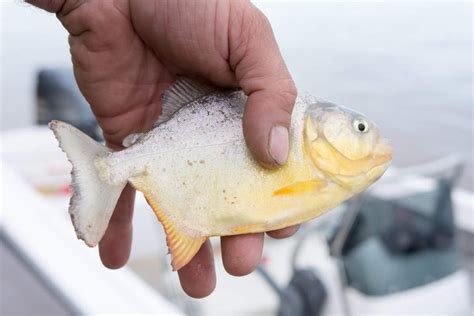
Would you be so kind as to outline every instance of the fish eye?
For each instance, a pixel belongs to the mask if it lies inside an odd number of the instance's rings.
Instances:
[[[360,133],[364,133],[368,132],[369,126],[367,122],[363,119],[359,118],[360,119],[355,119],[353,122],[353,126],[356,131]]]

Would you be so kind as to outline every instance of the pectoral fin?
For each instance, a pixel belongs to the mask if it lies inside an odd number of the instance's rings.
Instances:
[[[122,140],[122,145],[125,147],[129,147],[134,144],[139,140],[146,134],[143,133],[133,133],[124,138],[123,142]]]
[[[174,271],[178,270],[187,264],[199,250],[202,244],[206,241],[207,237],[194,234],[191,234],[190,230],[185,229],[169,217],[166,212],[159,209],[157,199],[152,189],[154,184],[147,176],[142,176],[131,179],[131,183],[135,188],[143,193],[148,203],[152,208],[157,217],[163,226],[166,236],[167,243],[172,259],[171,265]]]
[[[299,194],[314,193],[318,191],[326,186],[326,182],[319,180],[311,180],[307,181],[297,182],[285,187],[279,189],[273,192],[274,197],[275,196],[280,195],[294,195]]]

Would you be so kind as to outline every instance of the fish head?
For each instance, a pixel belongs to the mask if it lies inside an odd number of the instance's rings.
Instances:
[[[332,180],[354,193],[360,192],[380,178],[388,167],[392,159],[393,151],[387,140],[381,138],[379,129],[376,124],[363,115],[351,110],[331,103],[317,102],[309,106],[305,114],[305,124],[304,128],[305,140],[305,150],[310,156],[314,166]]]

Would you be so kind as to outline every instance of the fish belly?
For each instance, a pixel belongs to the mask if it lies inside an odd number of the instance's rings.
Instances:
[[[332,205],[340,201],[344,194],[338,194],[335,187],[324,188],[320,191],[281,195],[275,195],[278,190],[294,183],[310,180],[311,172],[301,164],[291,159],[285,167],[275,171],[265,170],[256,163],[247,151],[244,141],[217,146],[202,148],[195,148],[158,156],[147,164],[147,173],[130,179],[131,183],[144,194],[156,213],[161,213],[179,230],[194,236],[222,236],[271,230],[295,224],[316,216]]]

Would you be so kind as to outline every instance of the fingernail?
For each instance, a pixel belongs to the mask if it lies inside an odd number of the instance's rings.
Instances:
[[[289,143],[289,137],[288,128],[281,126],[274,126],[271,130],[270,136],[269,147],[269,152],[271,156],[278,165],[283,165],[286,161],[288,157]]]

